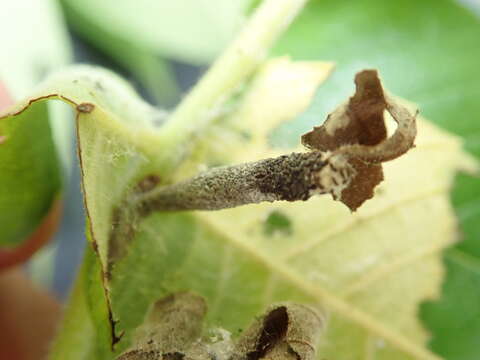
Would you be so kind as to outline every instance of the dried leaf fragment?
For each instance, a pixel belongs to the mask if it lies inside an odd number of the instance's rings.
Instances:
[[[271,307],[264,316],[257,320],[247,329],[238,342],[231,360],[256,360],[265,359],[278,360],[282,359],[303,360],[311,360],[315,359],[317,342],[320,337],[320,332],[325,326],[325,321],[318,310],[309,306],[305,305],[290,303],[278,304]]]
[[[263,316],[259,318],[244,332],[234,346],[229,334],[220,340],[208,338],[202,336],[203,321],[207,310],[205,301],[201,296],[188,292],[174,293],[155,302],[144,322],[137,330],[132,348],[119,356],[116,360],[250,360],[271,359],[314,360],[317,342],[320,337],[320,332],[325,326],[325,322],[319,310],[310,306],[293,303],[278,304],[271,306]]]
[[[412,115],[408,110],[384,92],[376,70],[365,70],[355,75],[356,93],[347,103],[342,105],[329,115],[325,123],[302,136],[302,143],[310,149],[327,152],[325,160],[328,164],[318,173],[318,178],[320,193],[331,193],[335,199],[341,201],[354,211],[365,201],[373,197],[374,189],[383,179],[383,172],[381,163],[397,158],[413,147],[416,131],[416,114]],[[394,134],[388,138],[384,118],[385,110],[389,112],[397,123],[397,128]]]
[[[198,354],[202,349],[198,349],[195,343],[200,337],[202,332],[203,322],[207,309],[205,301],[202,296],[189,292],[178,292],[165,297],[154,303],[144,322],[136,331],[134,344],[132,349],[121,355],[117,360],[155,360],[159,359],[170,360],[177,360],[191,358],[185,354],[191,353],[195,353],[198,359],[205,358]]]

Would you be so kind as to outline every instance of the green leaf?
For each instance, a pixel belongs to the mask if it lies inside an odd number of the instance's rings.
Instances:
[[[462,242],[446,252],[444,261],[447,269],[446,279],[443,285],[443,293],[441,299],[436,302],[423,304],[421,316],[434,332],[430,347],[447,359],[464,360],[477,359],[479,352],[477,344],[477,340],[480,333],[480,314],[478,305],[480,301],[480,253],[478,217],[480,210],[480,194],[479,179],[463,175],[458,177],[453,194],[453,201],[459,218],[462,231]]]
[[[52,205],[61,188],[61,182],[60,165],[49,125],[45,120],[48,116],[47,104],[40,104],[31,108],[28,117],[21,117],[15,122],[0,121],[0,133],[6,138],[5,143],[0,146],[0,225],[2,229],[2,235],[0,239],[0,245],[14,246],[24,241],[39,224]]]
[[[349,80],[357,70],[367,67],[378,68],[385,82],[393,92],[418,104],[421,113],[441,126],[463,137],[467,150],[480,158],[478,115],[480,111],[479,99],[480,95],[478,63],[480,56],[480,47],[474,45],[480,35],[480,20],[456,2],[448,0],[434,1],[416,1],[412,0],[392,1],[369,0],[359,2],[324,0],[311,2],[282,39],[275,50],[275,54],[288,54],[298,59],[327,59],[337,63],[337,71],[319,91],[310,109],[294,122],[280,127],[272,137],[277,145],[292,144],[292,133],[300,135],[311,128],[324,114],[341,101],[351,90]],[[480,199],[478,195],[479,179],[463,176],[456,182],[453,200],[460,222],[464,240],[446,255],[447,276],[442,297],[438,304],[430,306],[423,316],[426,325],[432,333],[432,348],[447,359],[476,359],[480,356],[476,341],[480,336],[480,318],[474,313],[466,313],[464,301],[480,304],[480,296],[475,288],[480,280],[479,272],[451,255],[461,253],[461,258],[470,258],[474,263],[479,261],[480,251],[478,227],[474,218],[480,208]]]

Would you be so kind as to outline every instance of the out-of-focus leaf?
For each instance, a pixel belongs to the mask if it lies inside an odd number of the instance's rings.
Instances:
[[[310,109],[297,120],[278,129],[273,137],[276,144],[292,143],[295,134],[302,134],[318,121],[318,114],[323,115],[342,100],[351,90],[348,80],[360,69],[367,67],[378,68],[384,79],[394,93],[418,103],[421,113],[441,126],[463,137],[467,150],[480,158],[480,74],[478,67],[480,56],[480,46],[475,46],[480,36],[480,19],[453,0],[432,1],[416,1],[412,0],[392,1],[369,0],[360,2],[324,0],[313,0],[288,31],[275,50],[276,54],[288,54],[298,59],[323,59],[337,62],[337,71],[319,91]],[[458,179],[455,186],[453,200],[461,225],[464,241],[446,254],[447,274],[443,297],[437,305],[427,306],[423,315],[425,323],[432,333],[432,348],[447,359],[458,360],[477,359],[480,355],[476,341],[480,336],[480,317],[476,311],[466,314],[465,301],[478,308],[480,295],[475,288],[480,280],[479,271],[469,265],[480,261],[480,242],[477,218],[480,210],[479,178],[464,176]],[[471,259],[465,262],[460,259]]]
[[[17,99],[26,96],[31,93],[33,87],[46,77],[51,71],[63,66],[70,61],[71,56],[68,41],[68,35],[65,30],[61,12],[55,0],[34,1],[26,0],[2,1],[0,5],[0,11],[2,15],[0,23],[0,80],[5,83],[12,96]]]
[[[66,111],[53,106],[44,104],[32,111],[32,120],[10,123],[0,122],[4,141],[10,144],[0,148],[0,225],[2,232],[0,239],[0,246],[9,248],[0,251],[1,262],[2,267],[14,262],[23,261],[44,243],[52,233],[56,222],[51,219],[59,217],[57,197],[61,191],[62,175],[68,173],[70,149],[70,140],[68,134],[72,126],[71,122],[65,121]],[[0,67],[0,78],[2,88],[7,90],[14,99],[24,96],[51,71],[70,62],[70,52],[67,35],[57,3],[51,0],[36,2],[20,0],[1,2],[0,11],[3,15],[0,24],[0,42],[1,46]],[[48,122],[43,121],[45,117],[49,118]]]
[[[53,71],[71,62],[72,56],[68,37],[61,11],[56,0],[35,1],[25,0],[3,1],[0,5],[0,13],[4,15],[0,22],[0,79],[4,84],[13,98],[18,99],[29,95],[34,87]],[[72,164],[70,153],[72,123],[63,119],[70,114],[64,108],[50,104],[48,108],[53,139],[64,167],[64,171],[68,171]]]
[[[172,69],[166,61],[157,53],[145,46],[140,40],[144,34],[138,34],[135,40],[124,37],[122,31],[116,31],[108,25],[111,19],[108,15],[105,19],[97,19],[96,5],[103,7],[103,3],[97,2],[70,2],[66,0],[62,3],[68,22],[75,31],[114,59],[119,64],[130,70],[133,75],[141,82],[155,101],[164,105],[171,105],[178,97],[178,88]],[[124,1],[113,6],[110,2],[111,9],[121,8]]]
[[[0,82],[0,110],[12,105],[13,101],[4,83]],[[0,141],[2,141],[5,139],[1,139]]]
[[[119,2],[111,0],[100,1],[86,0],[79,1],[69,0],[61,0],[67,6],[67,11],[80,18],[78,26],[84,28],[82,32],[90,33],[89,37],[95,37],[97,27],[107,31],[114,37],[125,42],[126,46],[134,44],[153,55],[162,55],[187,62],[200,63],[207,63],[213,60],[233,37],[235,32],[245,19],[245,13],[252,0],[235,0],[231,1],[213,0],[188,0],[166,1],[144,0],[137,1],[129,0]],[[95,29],[88,29],[88,25],[94,25]]]
[[[434,334],[431,343],[432,348],[447,359],[462,360],[475,360],[479,357],[478,340],[480,332],[480,230],[478,223],[480,212],[480,182],[478,178],[462,175],[457,178],[453,196],[453,201],[461,226],[462,242],[445,253],[445,264],[447,269],[446,280],[443,286],[443,295],[439,301],[425,304],[422,308],[422,317]]]
[[[160,104],[170,104],[178,98],[178,90],[172,69],[164,59],[168,58],[195,64],[206,64],[212,61],[232,38],[235,32],[245,19],[246,12],[251,0],[242,0],[224,1],[220,0],[208,1],[187,0],[175,1],[130,0],[118,2],[109,0],[99,1],[84,0],[80,1],[62,0],[63,5],[68,21],[79,34],[114,58],[118,63],[127,68],[137,77]]]
[[[60,360],[65,359],[65,354],[69,354],[68,358],[72,360],[89,359],[93,359],[91,355],[96,342],[96,331],[87,302],[87,290],[91,285],[91,281],[101,284],[100,273],[95,265],[95,253],[89,246],[86,250],[84,261],[79,271],[77,280],[72,291],[66,308],[64,312],[64,317],[62,323],[59,327],[56,337],[51,347],[52,349],[48,359]],[[95,280],[95,274],[99,277]]]
[[[271,128],[303,111],[318,84],[332,68],[330,64],[292,63],[284,59],[268,63],[259,73],[234,113],[205,134],[196,159],[179,168],[175,148],[164,149],[160,112],[139,100],[128,86],[108,72],[84,67],[55,76],[29,99],[17,105],[12,114],[1,119],[0,123],[9,124],[30,120],[36,109],[44,105],[47,96],[64,100],[76,108],[79,142],[79,152],[91,244],[98,254],[89,258],[82,295],[95,330],[91,344],[84,353],[63,345],[69,341],[65,336],[54,351],[54,359],[112,359],[111,346],[115,341],[117,354],[128,346],[135,328],[141,324],[150,304],[168,293],[187,289],[201,294],[208,302],[208,325],[223,327],[232,332],[244,327],[271,303],[285,300],[320,304],[331,313],[325,340],[320,349],[321,356],[356,359],[374,354],[379,359],[437,359],[424,348],[427,335],[417,318],[418,302],[436,295],[442,279],[441,250],[456,239],[456,223],[447,197],[455,171],[465,158],[460,149],[461,141],[420,120],[417,147],[406,156],[385,166],[385,179],[377,196],[353,215],[343,206],[326,197],[315,198],[306,203],[287,203],[255,205],[211,213],[156,214],[144,219],[129,210],[128,195],[187,174],[218,160],[235,163],[278,153],[267,140]],[[290,221],[291,232],[264,232],[264,223],[275,210]],[[279,101],[286,88],[299,95]],[[85,319],[79,326],[86,329],[90,320]]]
[[[60,319],[61,306],[55,298],[44,289],[39,288],[33,284],[20,267],[1,273],[0,278],[1,299],[0,310],[1,321],[0,328],[2,335],[0,339],[0,359],[31,360],[47,357],[50,342],[56,332],[57,324]]]

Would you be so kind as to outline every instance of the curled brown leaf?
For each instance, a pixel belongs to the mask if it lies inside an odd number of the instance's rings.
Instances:
[[[316,358],[316,349],[320,334],[325,326],[325,321],[318,309],[306,305],[291,303],[272,305],[264,316],[257,320],[249,327],[238,341],[234,351],[231,360],[259,360],[263,359],[280,360],[290,359],[295,360],[312,360]]]
[[[355,75],[356,93],[347,103],[340,106],[328,116],[324,124],[302,136],[302,144],[315,151],[326,152],[325,160],[327,164],[318,174],[319,193],[331,193],[334,198],[341,201],[354,211],[365,201],[373,197],[375,188],[383,179],[383,171],[381,163],[397,158],[413,147],[416,134],[416,114],[412,114],[395,99],[385,94],[376,70],[365,70]],[[384,111],[388,111],[397,124],[397,128],[392,136],[387,138],[387,131],[384,118]]]

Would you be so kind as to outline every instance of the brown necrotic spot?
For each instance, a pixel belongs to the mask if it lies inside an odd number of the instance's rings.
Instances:
[[[133,207],[130,205],[133,197],[151,190],[155,188],[161,181],[160,177],[154,174],[149,174],[133,185],[119,206],[115,207],[112,212],[111,229],[108,244],[108,262],[106,274],[109,280],[115,263],[124,257],[127,253],[128,247],[133,240],[136,234],[136,226],[142,217],[148,216],[149,210],[141,206]]]
[[[90,113],[94,110],[95,106],[93,104],[89,103],[82,103],[78,105],[77,106],[76,108],[78,112],[83,113]]]
[[[138,182],[135,190],[139,192],[144,192],[149,191],[156,187],[160,182],[160,180],[161,180],[159,176],[154,174],[151,174],[146,176]]]
[[[263,358],[271,348],[275,346],[280,341],[285,338],[288,329],[289,319],[287,309],[284,305],[274,309],[264,318],[262,330],[256,344],[255,350],[247,354],[247,360],[257,360]]]

